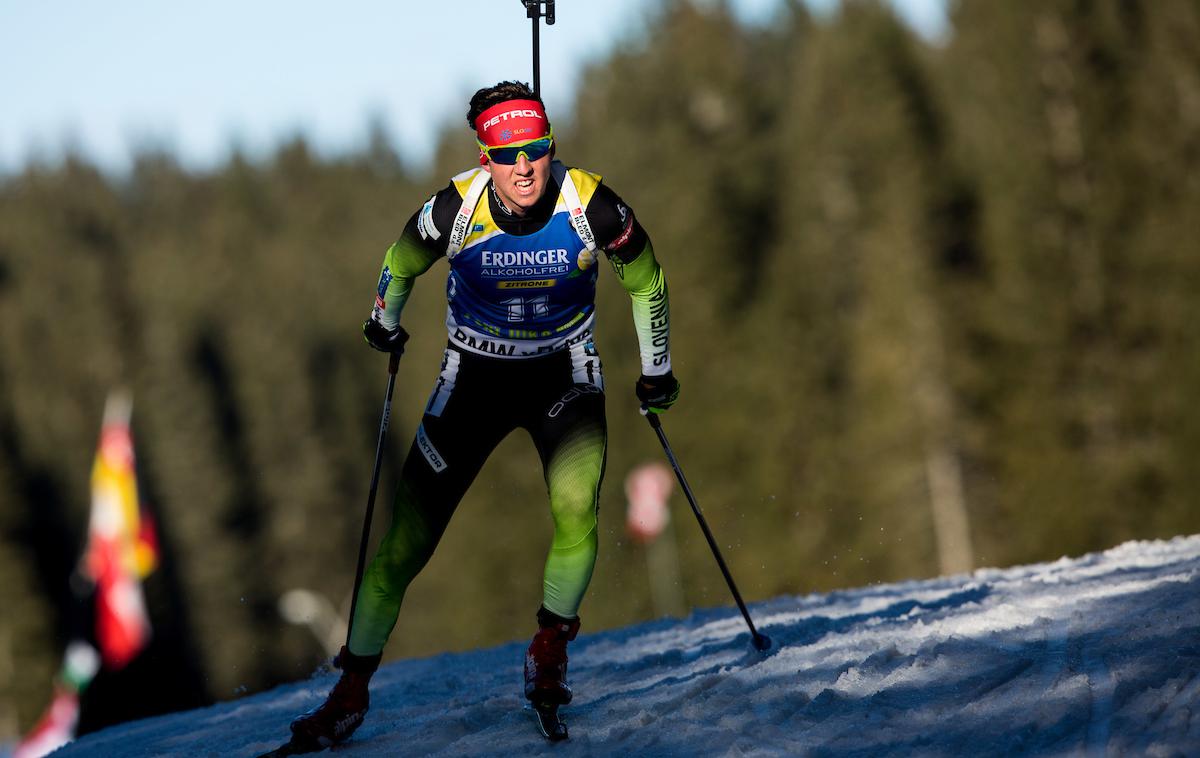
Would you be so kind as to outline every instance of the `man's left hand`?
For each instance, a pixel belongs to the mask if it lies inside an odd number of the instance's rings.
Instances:
[[[636,395],[646,410],[652,413],[663,413],[677,401],[680,393],[680,384],[669,370],[666,374],[650,376],[643,374],[638,380],[635,386]]]

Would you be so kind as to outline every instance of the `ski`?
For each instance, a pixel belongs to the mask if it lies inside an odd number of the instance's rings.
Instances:
[[[288,756],[317,752],[326,748],[318,743],[293,739],[272,750],[257,756],[257,758],[285,758]]]
[[[559,715],[559,704],[547,703],[532,703],[531,709],[535,717],[538,729],[542,736],[553,742],[561,741],[568,739],[568,732],[566,724]]]

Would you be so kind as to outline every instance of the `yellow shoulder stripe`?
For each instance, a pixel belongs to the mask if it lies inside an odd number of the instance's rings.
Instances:
[[[582,169],[574,168],[568,169],[571,178],[578,192],[583,207],[586,208],[601,180],[601,176]]]
[[[477,167],[463,172],[455,176],[451,180],[459,194],[461,198],[465,196],[475,176],[480,172],[485,170],[481,167]]]

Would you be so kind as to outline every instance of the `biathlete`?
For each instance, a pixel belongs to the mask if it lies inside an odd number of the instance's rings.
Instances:
[[[555,531],[545,566],[543,602],[536,615],[538,627],[525,657],[525,697],[538,706],[567,704],[573,695],[566,681],[567,645],[580,630],[578,611],[592,575],[597,553],[598,494],[604,472],[607,440],[602,366],[593,338],[598,259],[603,252],[631,299],[642,364],[635,395],[648,412],[664,412],[680,395],[671,365],[667,284],[647,235],[630,208],[599,176],[555,161],[555,137],[542,100],[523,83],[503,81],[472,96],[466,120],[476,133],[480,165],[455,177],[414,213],[384,259],[373,309],[363,328],[366,341],[377,350],[400,354],[408,337],[399,320],[416,278],[444,257],[448,262],[446,323],[449,336],[441,367],[405,463],[394,501],[393,522],[364,574],[348,643],[334,660],[343,673],[325,702],[292,722],[293,739],[321,745],[344,741],[362,722],[369,705],[368,684],[397,619],[406,588],[430,558],[459,501],[496,445],[518,426],[530,433],[544,470]]]

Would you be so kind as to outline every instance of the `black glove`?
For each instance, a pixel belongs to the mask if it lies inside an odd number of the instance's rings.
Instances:
[[[363,332],[365,340],[371,347],[382,352],[394,354],[398,356],[403,354],[405,344],[410,336],[402,327],[398,326],[393,330],[389,331],[381,324],[373,319],[368,319],[363,326]]]
[[[669,370],[666,374],[653,376],[643,375],[639,378],[635,386],[635,391],[638,399],[649,412],[660,413],[664,412],[674,404],[680,395],[680,384]]]

